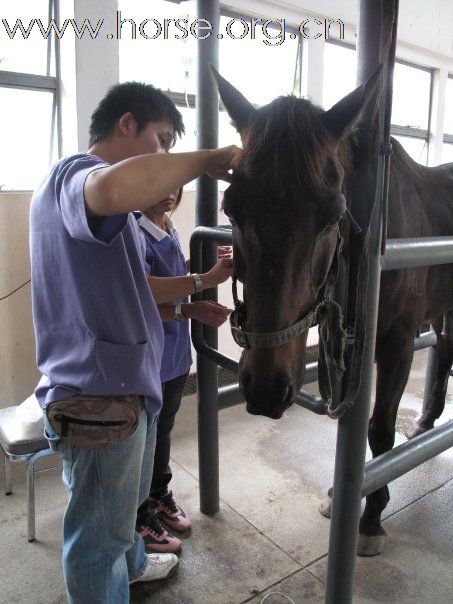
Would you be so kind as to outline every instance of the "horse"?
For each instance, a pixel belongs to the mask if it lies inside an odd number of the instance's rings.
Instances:
[[[241,318],[235,326],[237,342],[244,347],[239,364],[239,381],[248,412],[278,419],[294,401],[304,381],[307,332],[313,321],[314,310],[323,294],[339,249],[340,234],[347,234],[350,221],[346,202],[355,160],[360,153],[354,127],[376,91],[380,75],[374,76],[327,111],[302,98],[292,95],[279,97],[263,107],[255,108],[234,86],[215,72],[220,97],[242,139],[242,149],[223,200],[223,209],[232,226],[235,274],[243,285],[244,299]],[[369,424],[368,438],[373,457],[393,448],[398,406],[408,379],[413,356],[413,341],[421,324],[430,320],[437,335],[438,369],[429,400],[408,436],[412,437],[432,428],[443,411],[449,373],[453,359],[453,264],[383,272],[381,279],[375,355],[377,378],[375,406]],[[387,234],[391,238],[429,237],[453,235],[453,164],[427,168],[414,162],[397,141],[392,139],[393,151],[389,181]],[[385,534],[380,517],[389,500],[389,491],[386,485],[368,496],[360,524],[359,555],[376,555],[382,552]],[[274,343],[262,339],[272,334],[278,337]]]

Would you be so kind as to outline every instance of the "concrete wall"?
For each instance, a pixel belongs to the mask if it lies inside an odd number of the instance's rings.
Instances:
[[[0,323],[1,327],[0,350],[0,408],[19,403],[30,395],[39,377],[35,364],[35,346],[31,312],[31,300],[30,285],[27,284],[15,293],[0,301]],[[0,298],[3,298],[30,279],[28,235],[28,218],[30,194],[16,194],[0,193]]]

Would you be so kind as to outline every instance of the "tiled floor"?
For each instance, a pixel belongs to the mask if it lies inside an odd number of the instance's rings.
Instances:
[[[193,518],[193,534],[184,540],[178,573],[166,583],[134,586],[131,590],[131,602],[170,604],[238,604],[246,602],[277,604],[310,602],[323,602],[329,523],[316,509],[332,482],[336,427],[332,420],[312,414],[298,407],[292,407],[279,422],[247,415],[242,405],[220,413],[220,455],[221,512],[211,518],[198,511],[198,468],[196,434],[196,404],[194,395],[184,399],[174,432],[172,454],[174,475],[173,486],[176,496]],[[370,603],[453,604],[453,450],[449,450],[391,484],[391,501],[385,512],[385,526],[388,536],[384,552],[379,558],[358,559],[354,604]],[[0,603],[55,604],[65,601],[60,566],[60,525],[66,495],[57,470],[37,476],[37,542],[28,545],[26,538],[24,466],[14,464],[14,495],[7,497],[0,494]],[[424,376],[423,364],[427,352],[417,353],[407,393],[402,401],[398,423],[398,442],[404,442],[404,429],[415,419],[421,404]],[[444,417],[453,419],[452,384]]]

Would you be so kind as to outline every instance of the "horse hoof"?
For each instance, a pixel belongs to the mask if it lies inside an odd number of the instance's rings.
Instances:
[[[369,557],[378,555],[382,553],[384,546],[384,542],[386,537],[385,534],[379,535],[369,535],[359,534],[359,538],[357,551],[357,555],[363,557]]]
[[[327,496],[321,503],[318,508],[320,513],[325,517],[329,519],[331,518],[332,500],[331,496]]]
[[[416,423],[413,427],[407,430],[405,434],[408,439],[411,439],[428,431],[428,429],[424,428],[423,428]]]

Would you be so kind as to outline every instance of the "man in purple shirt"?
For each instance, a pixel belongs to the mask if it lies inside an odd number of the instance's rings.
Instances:
[[[76,447],[60,439],[46,421],[46,432],[51,445],[63,457],[63,478],[70,496],[63,523],[63,565],[69,604],[123,604],[129,602],[129,583],[166,578],[176,569],[177,559],[173,554],[145,554],[143,539],[134,531],[137,506],[148,496],[153,464],[156,418],[161,406],[160,369],[163,341],[162,325],[156,305],[215,285],[227,279],[231,271],[231,263],[225,261],[204,274],[162,279],[147,279],[144,267],[144,244],[132,211],[158,202],[172,191],[204,173],[226,180],[236,152],[235,148],[168,154],[176,136],[183,133],[182,117],[174,105],[162,92],[144,84],[128,83],[112,87],[92,116],[90,150],[61,160],[51,170],[33,197],[30,216],[30,234],[33,314],[37,346],[37,364],[43,375],[35,393],[44,409],[48,403],[77,395],[136,395],[143,405],[138,426],[131,436],[105,449]]]

